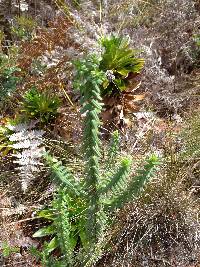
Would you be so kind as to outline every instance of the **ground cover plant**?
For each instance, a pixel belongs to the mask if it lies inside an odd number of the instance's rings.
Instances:
[[[32,266],[37,267],[42,266],[147,267],[165,266],[182,267],[198,267],[200,263],[199,182],[199,30],[200,9],[198,0],[165,0],[81,1],[59,0],[45,1],[10,0],[0,2],[0,224],[0,266]]]

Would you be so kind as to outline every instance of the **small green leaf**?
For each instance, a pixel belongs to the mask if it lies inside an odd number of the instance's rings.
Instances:
[[[114,81],[118,88],[122,91],[124,91],[126,89],[126,85],[124,80],[119,79],[115,79],[115,81]]]
[[[105,79],[102,85],[105,90],[107,88],[109,84],[109,81],[106,79]]]
[[[38,261],[41,257],[41,253],[36,247],[32,246],[31,246],[28,251],[30,252],[30,254],[37,258]]]
[[[59,243],[57,238],[55,236],[48,244],[45,248],[46,252],[49,254],[59,246]]]
[[[125,77],[126,76],[129,74],[130,70],[128,70],[124,68],[124,69],[117,70],[118,73]]]
[[[53,224],[44,228],[39,229],[38,231],[33,234],[33,237],[41,237],[51,235],[55,233],[56,231],[56,229],[54,225]]]
[[[78,239],[78,235],[73,232],[71,232],[69,238],[69,243],[71,244],[69,244],[72,251],[74,250],[77,244]]]
[[[51,209],[46,209],[39,211],[39,212],[37,217],[42,218],[49,219],[50,220],[54,220],[55,214],[54,216],[54,211]]]

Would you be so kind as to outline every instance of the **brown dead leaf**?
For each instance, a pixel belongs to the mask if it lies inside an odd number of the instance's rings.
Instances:
[[[134,95],[134,101],[140,101],[144,99],[146,95],[144,94],[140,94],[138,95]]]
[[[126,88],[126,92],[133,92],[137,90],[140,86],[141,85],[141,81],[133,81],[135,82],[131,81],[127,89]]]
[[[107,106],[111,107],[115,105],[117,102],[118,104],[118,100],[117,99],[119,98],[112,96],[106,96],[104,99],[104,104]]]
[[[127,102],[129,101],[127,101],[124,106],[124,108],[127,114],[127,112],[135,112],[139,110],[139,107],[136,105],[131,101]]]
[[[110,109],[106,109],[108,110],[102,112],[101,115],[101,117],[104,122],[108,121],[112,121],[113,117],[113,110],[111,107]]]
[[[132,94],[124,94],[124,99],[127,100],[140,101],[144,99],[146,95],[144,94],[140,94],[136,95]]]

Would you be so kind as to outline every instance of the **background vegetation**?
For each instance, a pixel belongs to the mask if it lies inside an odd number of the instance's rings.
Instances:
[[[199,26],[200,16],[200,4],[198,0],[155,0],[83,1],[54,0],[50,1],[2,0],[0,4],[0,229],[0,266],[60,266],[153,267],[158,266],[189,267],[200,266],[199,186],[200,122],[199,108],[200,40]]]

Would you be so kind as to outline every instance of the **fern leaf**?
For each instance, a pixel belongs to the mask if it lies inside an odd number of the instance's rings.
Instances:
[[[13,157],[17,159],[12,161],[18,165],[16,168],[19,172],[23,191],[25,192],[28,188],[31,182],[38,174],[42,169],[43,163],[41,162],[42,154],[44,153],[45,149],[43,145],[43,136],[45,132],[40,130],[33,130],[36,124],[36,121],[33,121],[28,124],[24,123],[15,125],[10,124],[6,125],[6,128],[15,133],[9,134],[8,138],[11,144],[11,146],[14,150]]]

